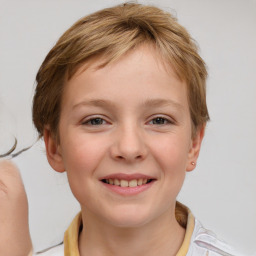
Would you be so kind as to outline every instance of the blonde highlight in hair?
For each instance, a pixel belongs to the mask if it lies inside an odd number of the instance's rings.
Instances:
[[[156,7],[132,3],[128,3],[101,10],[85,17],[79,20],[61,36],[56,44],[47,55],[36,76],[37,85],[34,97],[33,108],[33,121],[41,137],[47,124],[54,135],[58,135],[58,127],[61,108],[61,101],[65,82],[75,74],[79,67],[93,58],[99,57],[103,60],[100,68],[118,59],[125,54],[134,49],[142,44],[149,44],[153,45],[165,62],[172,66],[181,80],[185,80],[188,88],[188,100],[190,108],[190,112],[194,131],[199,127],[205,124],[209,119],[206,103],[206,92],[205,86],[207,74],[205,64],[199,55],[196,45],[184,27],[181,26],[174,17],[170,14]]]

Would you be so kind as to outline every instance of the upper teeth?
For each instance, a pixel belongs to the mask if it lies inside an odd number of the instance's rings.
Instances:
[[[123,187],[134,187],[142,185],[142,184],[146,184],[149,180],[150,179],[134,179],[129,181],[125,180],[113,179],[105,179],[106,183],[113,185],[115,185]]]

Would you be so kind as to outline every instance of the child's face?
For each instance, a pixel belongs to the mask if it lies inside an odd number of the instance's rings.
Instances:
[[[49,161],[56,171],[67,171],[70,186],[75,196],[80,203],[84,213],[116,226],[131,227],[140,226],[156,219],[164,214],[174,214],[175,202],[184,180],[185,171],[194,169],[190,162],[195,161],[200,147],[201,137],[191,138],[191,123],[185,83],[179,80],[171,68],[167,72],[157,54],[152,48],[144,46],[128,54],[116,62],[101,69],[95,69],[99,62],[94,63],[84,71],[80,70],[66,85],[64,93],[59,127],[60,145],[55,144],[52,138],[46,136],[46,147]],[[115,180],[125,186],[131,180],[130,187],[123,187],[106,183]],[[148,179],[149,183],[140,185],[142,179]]]

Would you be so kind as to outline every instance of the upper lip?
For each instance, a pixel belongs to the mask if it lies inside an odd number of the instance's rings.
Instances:
[[[115,179],[122,180],[126,180],[128,181],[136,179],[136,180],[141,179],[156,179],[153,177],[148,175],[137,173],[132,174],[118,173],[114,173],[116,174],[111,174],[100,178],[100,180]]]

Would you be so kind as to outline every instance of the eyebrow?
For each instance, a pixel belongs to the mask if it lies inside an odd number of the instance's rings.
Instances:
[[[179,103],[173,100],[169,99],[149,99],[144,102],[143,103],[144,106],[149,107],[159,107],[168,106],[172,106],[178,109],[183,109],[184,107]]]
[[[144,107],[157,107],[172,106],[178,109],[183,109],[184,107],[180,104],[170,99],[148,99],[141,103],[141,105]],[[116,108],[116,105],[111,101],[104,99],[92,99],[88,100],[85,100],[78,103],[73,106],[73,109],[77,108],[81,106],[91,106],[100,107],[107,108],[105,107],[112,108]]]
[[[106,107],[108,106],[114,108],[115,106],[116,105],[112,102],[104,99],[93,99],[89,100],[85,100],[74,105],[73,108],[73,109],[77,108],[81,106],[89,106],[102,107]]]

